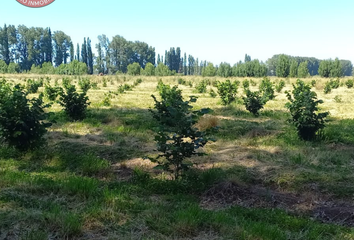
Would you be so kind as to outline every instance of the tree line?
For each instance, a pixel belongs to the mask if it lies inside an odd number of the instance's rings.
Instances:
[[[77,43],[76,50],[70,36],[61,31],[52,32],[50,28],[33,27],[29,28],[23,25],[15,26],[5,24],[3,28],[0,27],[0,73],[12,73],[23,72],[65,74],[91,74],[98,73],[107,74],[126,73],[136,75],[140,74],[165,76],[178,74],[183,75],[195,75],[229,77],[233,76],[240,77],[262,77],[267,76],[290,77],[304,77],[318,75],[325,77],[339,77],[352,75],[353,69],[352,63],[347,60],[322,60],[306,57],[296,57],[283,54],[271,56],[265,63],[256,59],[252,60],[250,56],[246,54],[244,60],[238,62],[232,66],[224,61],[218,65],[205,61],[201,61],[192,55],[182,54],[180,47],[172,47],[162,55],[158,54],[156,59],[155,48],[144,42],[136,41],[128,41],[124,37],[117,35],[110,39],[104,34],[98,36],[98,42],[95,47],[97,54],[93,54],[91,39],[85,37],[82,44]]]

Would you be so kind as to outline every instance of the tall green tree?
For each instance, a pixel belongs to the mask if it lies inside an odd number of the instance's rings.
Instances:
[[[309,76],[308,63],[306,60],[305,62],[301,62],[299,65],[298,70],[298,77],[301,78],[305,78]]]
[[[203,78],[205,76],[215,76],[216,74],[216,69],[213,64],[214,63],[210,63],[210,61],[205,68],[203,70],[202,74]]]
[[[84,43],[82,44],[81,51],[81,61],[87,65],[88,65],[88,60],[87,47],[86,38],[84,38]]]
[[[246,54],[245,53],[245,57],[244,62],[247,63],[245,62],[250,62],[251,60],[251,56],[250,56]]]
[[[290,70],[289,73],[289,77],[294,78],[298,75],[298,63],[297,61],[293,59],[294,60],[291,60]]]
[[[90,38],[87,38],[87,62],[88,70],[88,74],[93,74],[93,55],[92,51],[91,42]]]
[[[288,77],[288,76],[290,72],[290,63],[289,56],[283,54],[281,55],[280,55],[277,62],[276,71],[276,75],[279,77]]]
[[[221,77],[230,77],[232,75],[232,71],[231,67],[229,63],[221,62],[217,70],[217,75]]]
[[[102,50],[101,44],[100,41],[97,45],[96,43],[96,47],[98,55],[96,61],[96,69],[98,73],[104,73],[104,57],[103,59],[104,54]]]
[[[330,73],[330,77],[334,77],[339,78],[343,76],[342,67],[340,62],[338,58],[337,57],[333,63],[332,61]]]
[[[69,56],[70,55],[69,52],[71,44],[71,38],[63,32],[61,31],[55,31],[53,37],[55,53],[55,65],[58,66],[63,63],[65,64],[67,63],[67,59]]]
[[[325,77],[326,78],[330,76],[331,69],[332,65],[332,60],[322,60],[320,63],[319,67],[318,72],[321,77]]]
[[[0,59],[4,60],[4,62],[8,65],[10,62],[10,55],[9,42],[8,29],[6,24],[5,24],[3,29],[0,29]]]
[[[78,61],[80,61],[80,48],[79,43],[77,43],[76,54],[75,59]]]

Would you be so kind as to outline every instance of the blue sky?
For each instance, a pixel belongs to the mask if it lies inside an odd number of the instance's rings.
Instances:
[[[131,41],[143,41],[154,47],[157,53],[164,54],[165,50],[171,47],[180,47],[181,51],[203,60],[211,61],[215,64],[226,62],[233,64],[243,59],[246,53],[254,59],[265,61],[274,55],[283,53],[296,56],[316,57],[320,59],[337,58],[351,60],[354,64],[354,0],[267,0],[203,0],[156,1],[138,0],[133,1],[109,0],[92,1],[82,0],[57,0],[49,6],[37,9],[25,7],[14,0],[1,0],[0,26],[7,24],[18,25],[23,24],[29,27],[51,27],[52,31],[62,30],[73,39],[74,47],[78,43],[82,44],[84,37],[91,37],[93,46],[97,43],[97,35],[106,34],[110,39],[116,35],[120,35]]]

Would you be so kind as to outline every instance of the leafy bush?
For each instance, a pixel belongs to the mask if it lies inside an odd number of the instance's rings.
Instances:
[[[216,92],[212,89],[210,89],[209,93],[212,98],[215,98],[217,96]]]
[[[88,92],[88,91],[91,87],[90,79],[88,78],[83,78],[79,80],[78,84],[83,92]]]
[[[51,126],[51,123],[45,121],[49,114],[44,112],[44,109],[50,105],[43,105],[42,95],[38,98],[27,99],[28,92],[24,91],[20,85],[15,85],[12,90],[5,82],[0,82],[0,136],[11,146],[13,146],[20,150],[26,150],[40,147],[44,142],[43,136],[47,131],[46,129]]]
[[[143,82],[144,81],[140,78],[139,78],[135,80],[133,85],[136,86],[137,86]]]
[[[289,121],[294,124],[297,129],[298,134],[301,139],[306,140],[311,140],[315,139],[317,132],[325,127],[325,119],[329,113],[327,112],[317,113],[319,104],[324,102],[321,100],[316,100],[317,96],[315,92],[311,91],[311,86],[307,85],[302,81],[298,79],[295,86],[293,83],[294,88],[291,96],[290,92],[286,92],[289,102],[285,105],[290,111],[292,117]]]
[[[126,91],[131,91],[133,90],[133,86],[126,84],[122,85],[121,84],[118,88],[117,92],[120,93],[124,93]]]
[[[316,86],[317,81],[316,80],[312,80],[311,82],[311,86],[314,87]]]
[[[327,94],[331,92],[332,88],[330,82],[326,82],[324,89],[324,93]]]
[[[52,87],[49,85],[45,85],[44,94],[46,98],[50,101],[55,101],[60,93],[63,91],[61,87],[55,86],[57,87]]]
[[[246,81],[245,79],[242,83],[242,84],[243,87],[246,93],[247,89],[249,89],[250,83],[250,81],[246,79]]]
[[[338,95],[337,94],[334,98],[334,101],[337,103],[341,103],[342,102],[342,98]]]
[[[157,121],[159,126],[155,140],[157,143],[157,150],[162,153],[155,158],[149,158],[152,162],[156,162],[157,166],[155,168],[164,170],[175,174],[174,175],[175,179],[182,177],[187,170],[192,166],[192,163],[185,162],[186,158],[190,158],[194,155],[203,155],[203,153],[196,151],[205,146],[206,143],[212,139],[207,137],[205,132],[199,131],[195,126],[201,116],[209,112],[210,109],[203,109],[196,111],[191,111],[192,107],[189,103],[196,102],[196,98],[191,96],[189,101],[183,101],[181,91],[176,86],[172,87],[165,85],[161,87],[161,92],[160,90],[161,102],[157,100],[153,94],[152,96],[155,102],[155,107],[156,111],[150,110],[153,116]]]
[[[346,81],[345,84],[347,87],[348,88],[352,88],[354,85],[354,81],[351,79],[350,79]]]
[[[259,91],[253,92],[248,89],[246,89],[246,95],[247,96],[243,97],[244,104],[247,110],[253,114],[254,116],[258,116],[259,114],[259,110],[262,109],[265,103],[264,98]]]
[[[196,89],[197,93],[206,93],[207,91],[207,82],[204,80],[201,81],[201,82],[196,85]]]
[[[275,86],[275,89],[279,94],[285,86],[285,81],[284,80],[280,80]]]
[[[28,93],[37,93],[39,88],[43,86],[43,79],[35,81],[36,80],[28,79],[27,82],[26,88]]]
[[[182,85],[186,85],[186,81],[184,79],[180,78],[176,81],[178,81],[178,84]]]
[[[223,105],[227,105],[231,103],[236,100],[236,96],[238,88],[239,82],[236,81],[232,83],[231,82],[230,80],[226,80],[225,82],[219,82],[217,86],[218,92],[219,96],[220,94],[221,100]]]
[[[74,85],[67,85],[64,92],[63,90],[60,94],[59,104],[63,107],[65,112],[71,119],[76,120],[81,120],[85,118],[86,109],[90,103],[87,101],[89,100],[87,96],[86,97],[86,92],[78,93]]]
[[[70,86],[72,81],[72,79],[68,77],[64,77],[62,80],[62,84],[64,88],[66,88]]]
[[[110,93],[105,93],[104,96],[104,98],[102,102],[103,106],[111,106],[111,102],[112,94]]]
[[[268,78],[264,78],[261,83],[259,87],[260,91],[263,95],[263,98],[267,100],[265,101],[272,100],[275,98],[274,92],[273,85],[273,84]]]

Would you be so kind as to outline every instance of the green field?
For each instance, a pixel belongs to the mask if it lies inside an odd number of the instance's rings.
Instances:
[[[39,150],[22,153],[2,145],[0,149],[0,239],[223,239],[354,239],[354,184],[354,89],[343,84],[349,78],[342,78],[340,87],[324,95],[324,89],[327,79],[321,78],[305,78],[305,82],[317,81],[313,89],[324,102],[320,110],[331,112],[321,140],[307,142],[299,140],[295,128],[286,121],[291,115],[284,106],[287,101],[285,91],[290,90],[297,79],[283,79],[286,83],[283,90],[261,110],[259,117],[255,117],[245,109],[240,99],[228,106],[223,106],[218,96],[214,98],[207,93],[195,93],[195,86],[206,78],[210,84],[206,87],[217,92],[212,82],[226,80],[218,77],[134,77],[126,75],[111,76],[87,76],[97,87],[90,89],[88,95],[91,103],[85,120],[72,123],[61,110],[61,106],[55,102],[49,110],[55,113],[50,117],[55,121],[46,136],[47,144]],[[216,142],[208,143],[204,149],[206,156],[192,158],[195,167],[181,180],[172,180],[169,174],[153,169],[154,165],[148,160],[143,160],[145,156],[156,155],[154,137],[155,122],[149,110],[154,104],[151,94],[158,96],[157,83],[161,78],[165,84],[178,85],[186,99],[191,95],[199,96],[197,102],[193,105],[195,109],[210,107],[214,112],[200,120],[199,127],[216,124],[221,128],[215,135]],[[103,100],[109,91],[116,92],[120,85],[133,83],[139,78],[143,81],[130,91],[110,95],[111,106],[104,106]],[[47,78],[43,75],[14,74],[2,76],[9,82],[25,84],[26,79]],[[52,75],[46,79],[52,85],[61,84],[62,76]],[[257,89],[261,79],[253,78],[251,89]],[[75,84],[84,76],[70,77]],[[272,82],[277,83],[281,78],[271,78]],[[241,86],[238,91],[239,98],[243,93]],[[242,84],[243,78],[237,78]]]

